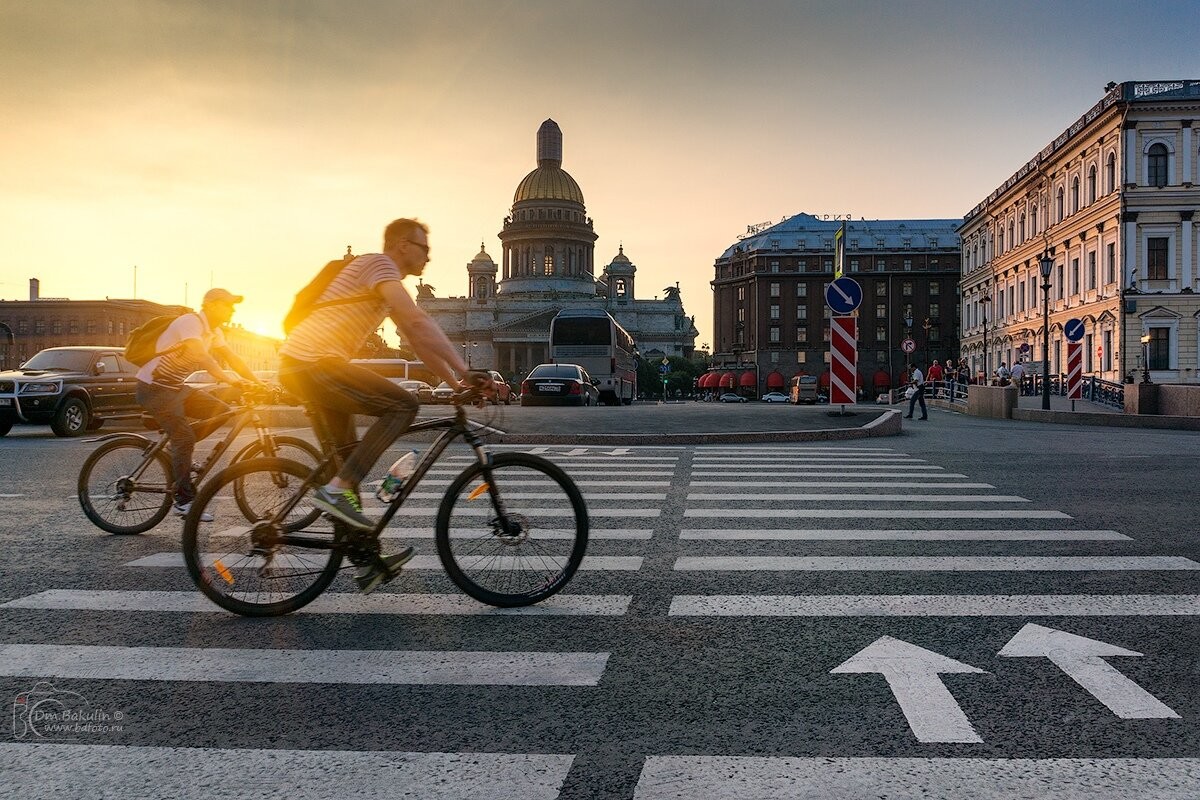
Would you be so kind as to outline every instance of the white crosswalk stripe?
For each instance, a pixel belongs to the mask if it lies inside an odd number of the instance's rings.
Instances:
[[[516,569],[537,570],[544,568],[545,562],[550,561],[561,564],[560,557],[505,557],[489,558],[481,557],[477,559],[460,558],[459,562],[465,567],[485,563],[498,570],[512,570]],[[641,556],[597,556],[585,556],[580,566],[580,571],[637,571],[641,569],[643,560]],[[179,568],[185,566],[183,553],[165,552],[147,556],[125,563],[125,567],[150,568]],[[403,570],[442,570],[442,565],[437,556],[417,555],[404,564]],[[318,555],[288,555],[288,565],[319,567],[327,562]],[[211,564],[217,559],[229,559],[229,555],[208,553],[204,556],[206,563]],[[259,563],[255,557],[246,556],[238,564],[243,567]]]
[[[813,518],[832,519],[875,518],[944,519],[947,514],[946,509],[822,509],[790,507],[786,509],[768,509],[738,508],[737,515],[744,518],[763,518],[782,519]],[[969,516],[976,519],[1046,519],[1059,520],[1072,518],[1065,513],[1047,510],[1003,509],[998,510],[970,509]],[[685,510],[684,516],[690,518],[710,518],[715,511],[710,508],[690,508]]]
[[[673,597],[669,616],[839,617],[1038,616],[1200,616],[1200,595],[990,595],[808,595],[796,596],[774,595],[681,595]]]
[[[828,557],[810,556],[682,556],[676,560],[674,569],[681,571],[942,571],[968,572],[989,571],[1044,571],[1199,570],[1200,564],[1184,557],[1168,556],[832,556]]]
[[[680,539],[703,540],[821,541],[1130,541],[1129,537],[1113,530],[964,529],[751,529],[716,528],[712,529],[684,529],[680,531]]]

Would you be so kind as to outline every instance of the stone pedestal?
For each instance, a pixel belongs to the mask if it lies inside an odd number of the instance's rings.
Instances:
[[[1126,414],[1154,415],[1159,413],[1159,385],[1150,383],[1125,384],[1124,401],[1124,409]]]
[[[1001,419],[1011,419],[1013,410],[1018,404],[1018,389],[1016,385],[1003,386],[969,385],[968,390],[967,412],[969,415]]]

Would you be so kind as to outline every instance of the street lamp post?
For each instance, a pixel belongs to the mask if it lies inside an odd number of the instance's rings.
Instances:
[[[990,384],[989,343],[988,312],[992,298],[986,289],[980,301],[983,305],[982,318],[984,333],[983,349],[984,348],[983,361],[984,385]]]
[[[1049,355],[1049,294],[1051,286],[1050,279],[1055,262],[1045,250],[1039,258],[1039,266],[1043,281],[1042,285],[1043,295],[1043,367],[1042,410],[1050,410]]]
[[[931,328],[931,322],[928,316],[926,317],[922,325],[925,335],[925,353],[926,357],[925,362],[925,367],[927,372],[931,363],[930,358],[930,349],[929,332]]]
[[[1147,384],[1152,383],[1149,372],[1148,360],[1148,349],[1151,338],[1148,334],[1141,336],[1140,340],[1142,347],[1142,383]]]

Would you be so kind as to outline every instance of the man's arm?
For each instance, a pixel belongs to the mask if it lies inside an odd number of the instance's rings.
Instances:
[[[379,284],[376,289],[388,305],[391,318],[406,341],[429,369],[452,387],[461,387],[459,377],[469,371],[459,354],[459,348],[450,341],[432,318],[416,305],[405,288],[399,281],[389,280]]]
[[[219,357],[239,375],[246,380],[255,383],[261,383],[245,363],[232,349],[227,346],[214,348],[214,355]]]
[[[237,376],[231,374],[222,368],[217,361],[204,346],[200,339],[193,338],[184,340],[182,347],[187,357],[198,362],[202,368],[209,372],[216,380],[233,385],[238,384]]]

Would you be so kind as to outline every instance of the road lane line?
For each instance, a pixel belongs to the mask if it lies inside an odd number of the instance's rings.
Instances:
[[[0,762],[23,766],[5,773],[6,792],[15,797],[155,797],[182,800],[209,800],[218,797],[264,800],[325,800],[332,796],[352,796],[357,800],[393,800],[401,796],[433,800],[462,800],[485,797],[495,800],[556,800],[574,759],[573,755],[470,752],[426,752],[326,750],[242,749],[42,743],[0,743]]]
[[[653,538],[654,530],[650,529],[590,528],[588,536],[589,540],[649,540]],[[431,528],[398,528],[388,527],[380,536],[384,539],[415,539],[428,540],[434,538],[436,532]],[[538,528],[535,536],[540,539],[551,540],[573,539],[576,535],[574,530],[563,528]],[[246,526],[228,528],[213,534],[210,538],[227,538],[231,539],[246,536],[249,530]],[[477,538],[482,534],[479,528],[451,529],[450,538],[455,539]],[[332,536],[333,531],[329,529],[306,528],[304,532],[308,534],[322,534]]]
[[[1091,800],[1129,800],[1134,797],[1158,800],[1195,800],[1200,779],[1200,758],[1076,758],[1044,759],[920,758],[916,757],[810,758],[727,756],[647,756],[633,800],[745,800],[841,800],[845,798],[920,798],[924,800],[961,800],[965,798],[1024,800],[1047,798],[1087,798]]]
[[[1018,496],[994,495],[918,494],[914,493],[894,494],[832,493],[694,493],[688,493],[687,500],[692,501],[721,502],[763,501],[860,502],[915,502],[926,503],[933,502],[956,503],[1029,503],[1029,499]]]
[[[891,530],[857,529],[781,529],[777,530],[716,528],[712,529],[682,529],[679,539],[691,540],[836,541],[1132,541],[1129,537],[1112,530],[1027,530],[917,529]]]
[[[1200,563],[1178,556],[827,556],[741,556],[722,556],[712,557],[684,556],[677,559],[674,566],[675,571],[950,571],[958,572],[1001,571],[1162,571],[1200,570]]]
[[[1200,595],[797,595],[680,595],[672,598],[668,616],[729,617],[955,617],[1096,616],[1200,616]]]
[[[110,680],[283,683],[462,685],[541,686],[597,686],[608,660],[609,653],[450,651],[329,650],[246,648],[126,647],[33,644],[0,644],[0,675],[11,677]]]
[[[986,483],[956,482],[904,481],[898,480],[872,481],[845,481],[825,480],[803,481],[780,480],[766,481],[740,480],[691,480],[687,487],[739,488],[776,488],[780,489],[795,488],[917,488],[996,489],[994,485]],[[929,477],[941,478],[946,476],[938,475]]]
[[[580,566],[580,571],[638,571],[642,568],[643,556],[585,556]],[[162,552],[122,564],[127,567],[148,568],[179,568],[185,566],[182,553]],[[553,560],[549,556],[539,557],[522,557],[513,562],[511,555],[500,559],[483,559],[493,562],[495,569],[526,569],[541,570],[545,561]],[[439,570],[443,568],[438,557],[417,555],[403,565],[403,570]],[[288,565],[320,567],[327,560],[317,555],[300,554],[289,554]],[[229,560],[229,555],[208,553],[203,557],[209,565],[217,558]],[[247,557],[240,563],[245,566],[256,562]],[[470,559],[460,558],[458,562],[466,567]]]
[[[770,509],[751,509],[738,507],[736,511],[737,518],[767,518],[776,519],[817,518],[832,519],[877,518],[941,519],[947,516],[946,509],[824,509],[802,508]],[[1073,519],[1068,515],[1058,511],[1007,509],[991,510],[985,509],[959,509],[959,516],[976,519]],[[711,518],[718,508],[685,509],[684,518]]]
[[[632,595],[582,595],[558,594],[535,605],[521,608],[499,608],[482,604],[462,594],[404,594],[381,591],[366,596],[356,593],[327,592],[295,613],[320,614],[453,615],[458,616],[620,616],[627,613]],[[195,591],[48,590],[0,604],[0,609],[75,610],[117,612],[225,612]]]

